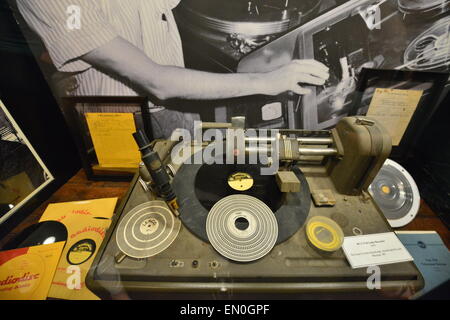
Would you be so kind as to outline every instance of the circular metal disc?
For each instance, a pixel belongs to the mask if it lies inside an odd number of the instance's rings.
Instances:
[[[405,169],[397,163],[388,159],[385,163],[376,177],[370,186],[369,191],[375,201],[380,208],[392,227],[402,227],[412,221],[417,214],[419,208],[420,196],[416,185],[413,179]]]
[[[427,70],[441,68],[448,68],[450,65],[450,56],[448,53],[450,49],[450,36],[448,31],[450,24],[450,15],[449,17],[443,18],[439,20],[410,43],[406,49],[404,55],[404,62],[407,67],[412,70],[422,71]]]
[[[184,17],[190,22],[206,29],[230,34],[235,33],[255,36],[260,35],[268,35],[282,32],[314,15],[319,10],[322,0],[292,0],[288,3],[284,0],[267,0],[261,3],[252,3],[248,1],[236,0],[221,1],[213,0],[183,0],[180,5]]]
[[[116,238],[117,244],[120,250],[129,257],[141,259],[150,257],[158,254],[168,248],[176,238],[180,230],[181,224],[180,220],[175,218],[165,202],[161,201],[151,201],[138,206],[129,211],[121,221],[117,229]]]
[[[209,239],[212,245],[220,254],[229,259],[240,262],[248,262],[257,260],[263,257],[271,251],[275,244],[278,236],[278,224],[273,213],[267,205],[259,199],[245,195],[232,195],[221,200],[214,205],[208,215],[206,225],[206,231]]]

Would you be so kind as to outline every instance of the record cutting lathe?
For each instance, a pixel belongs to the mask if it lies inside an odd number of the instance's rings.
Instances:
[[[151,144],[158,165],[149,163],[137,174],[127,195],[117,212],[87,279],[88,287],[101,297],[108,297],[121,290],[134,298],[177,297],[263,297],[272,296],[311,297],[319,293],[328,297],[348,296],[355,293],[359,296],[392,293],[406,287],[419,288],[423,285],[422,277],[412,262],[406,262],[382,266],[382,290],[374,292],[366,287],[367,274],[365,269],[352,269],[341,248],[344,237],[366,234],[390,232],[389,224],[367,190],[391,151],[391,139],[382,125],[367,117],[349,117],[341,120],[335,129],[319,131],[293,130],[268,131],[245,129],[245,119],[238,119],[230,124],[203,124],[202,137],[216,137],[202,141],[156,141]],[[155,186],[156,176],[145,171],[156,169],[165,171],[170,180],[166,187],[177,199],[179,217],[174,214],[167,197]],[[150,176],[152,181],[143,185],[139,180],[146,180]],[[252,162],[256,153],[263,161]],[[222,135],[226,140],[217,139]]]

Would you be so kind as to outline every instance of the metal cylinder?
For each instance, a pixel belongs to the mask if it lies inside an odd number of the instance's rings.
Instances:
[[[248,143],[252,142],[255,143],[270,143],[275,141],[276,139],[276,137],[246,137],[245,140]]]
[[[333,140],[330,136],[329,138],[323,137],[302,137],[296,139],[300,144],[319,145],[328,145],[333,143]],[[256,143],[271,143],[275,141],[277,139],[274,137],[247,137],[246,136],[245,141],[249,143],[251,142]]]
[[[337,149],[333,148],[299,148],[299,151],[300,155],[309,156],[334,156],[338,154],[338,153]],[[246,147],[245,149],[246,153],[252,154],[261,152],[269,154],[271,154],[272,149],[269,147]]]
[[[299,148],[299,151],[300,155],[309,156],[334,156],[338,154],[338,153],[337,149],[333,148]]]
[[[331,137],[327,138],[315,137],[304,137],[302,138],[297,138],[297,141],[301,144],[320,145],[328,145],[333,143],[333,139]]]

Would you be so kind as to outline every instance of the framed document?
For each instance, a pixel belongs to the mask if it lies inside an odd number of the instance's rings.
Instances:
[[[149,121],[144,123],[143,116],[147,99],[142,97],[69,97],[62,100],[63,111],[78,146],[87,177],[91,180],[101,180],[124,181],[130,180],[138,168],[140,161],[140,153],[132,135],[136,130],[141,129],[148,133],[152,131],[145,126]]]
[[[443,73],[389,70],[371,69],[363,69],[356,90],[355,99],[352,106],[350,115],[364,115],[379,120],[391,135],[393,146],[391,158],[402,158],[406,157],[420,137],[439,105],[444,88],[450,74]]]

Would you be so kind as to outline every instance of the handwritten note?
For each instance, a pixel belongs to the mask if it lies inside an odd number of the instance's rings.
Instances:
[[[140,161],[140,153],[132,135],[136,130],[133,114],[129,113],[85,113],[86,119],[97,157],[100,167],[107,168],[137,168]]]
[[[392,138],[393,146],[398,146],[402,139],[412,117],[418,105],[423,94],[423,91],[417,90],[411,90],[389,89],[377,88],[374,94],[368,111],[367,116],[374,118],[383,124],[383,125],[388,131]]]

